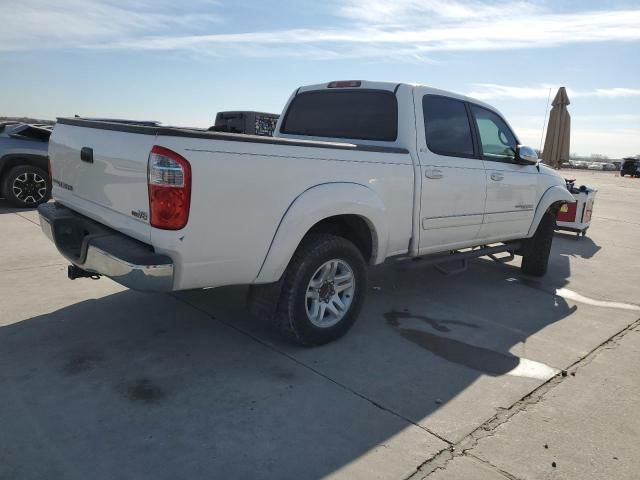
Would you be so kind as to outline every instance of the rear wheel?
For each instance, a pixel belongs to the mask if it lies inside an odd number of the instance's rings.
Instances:
[[[32,208],[49,200],[51,189],[51,183],[48,174],[43,170],[37,167],[30,165],[21,165],[13,168],[5,175],[1,185],[2,189],[2,195],[12,206],[20,208]]]
[[[533,237],[529,240],[530,244],[527,247],[522,257],[521,270],[524,274],[535,276],[543,276],[547,271],[548,263],[556,222],[556,215],[552,212],[548,211],[543,216]]]
[[[328,234],[317,234],[305,239],[294,255],[285,273],[283,286],[276,314],[277,326],[284,335],[298,343],[306,346],[319,345],[327,343],[343,336],[355,323],[363,302],[366,290],[366,265],[361,253],[354,244],[344,238]]]

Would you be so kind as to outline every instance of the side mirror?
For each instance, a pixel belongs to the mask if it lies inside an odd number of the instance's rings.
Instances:
[[[515,163],[523,165],[536,165],[538,162],[538,158],[537,154],[533,148],[526,146],[522,145],[518,145],[516,148]]]

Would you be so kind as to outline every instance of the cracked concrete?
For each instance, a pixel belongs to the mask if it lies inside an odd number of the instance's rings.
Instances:
[[[492,418],[480,426],[459,442],[442,451],[419,467],[419,468],[410,478],[414,480],[432,478],[433,474],[441,470],[446,470],[451,462],[460,457],[471,455],[477,460],[481,461],[495,468],[499,473],[508,478],[519,478],[495,466],[490,460],[491,454],[486,459],[474,454],[474,450],[482,440],[494,436],[497,430],[507,423],[515,416],[527,411],[544,401],[548,393],[564,382],[574,377],[583,369],[595,361],[602,352],[614,350],[620,346],[622,340],[627,334],[640,331],[640,318],[626,328],[605,341],[582,359],[572,365],[568,369],[561,372],[507,409],[503,409]],[[640,387],[640,377],[633,382]],[[637,343],[636,348],[640,347],[640,341],[635,339]],[[638,363],[631,362],[634,367]]]
[[[516,480],[513,476],[505,472],[501,472],[493,466],[470,455],[457,457],[456,460],[447,465],[447,468],[434,471],[429,477],[430,480],[439,480],[462,479],[475,480],[479,479],[486,480]]]
[[[637,394],[640,389],[638,311],[616,308],[616,303],[637,305],[637,263],[628,260],[640,231],[632,219],[640,202],[639,183],[607,173],[571,172],[600,189],[588,238],[577,241],[567,235],[556,236],[548,275],[539,282],[520,276],[518,259],[502,266],[486,260],[473,261],[466,273],[450,277],[393,263],[371,270],[370,293],[358,323],[343,340],[317,349],[302,349],[282,341],[268,326],[245,313],[245,289],[237,287],[163,295],[146,295],[126,290],[108,279],[67,281],[63,260],[38,229],[36,212],[0,208],[0,405],[0,479],[135,478],[230,478],[447,479],[632,478],[640,459]],[[565,372],[548,380],[508,375],[522,358]]]
[[[479,440],[472,453],[521,479],[546,478],[580,479],[593,478],[637,479],[640,468],[638,449],[640,426],[637,395],[640,390],[640,380],[636,368],[640,360],[640,332],[637,324],[614,342],[599,350],[586,364],[577,366],[576,377],[570,376],[545,395],[544,400],[511,419],[494,431],[494,435]]]

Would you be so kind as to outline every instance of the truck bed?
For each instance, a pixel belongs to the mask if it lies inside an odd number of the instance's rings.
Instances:
[[[174,290],[228,284],[245,284],[255,282],[283,217],[300,195],[319,185],[357,184],[374,191],[389,211],[389,238],[385,238],[385,255],[406,253],[412,229],[414,179],[413,162],[408,150],[402,148],[277,138],[215,132],[186,128],[131,124],[72,118],[60,118],[52,136],[50,147],[55,199],[64,206],[106,226],[152,246],[155,252],[171,257],[176,265]],[[188,224],[180,231],[169,231],[152,228],[148,219],[147,163],[150,150],[155,144],[176,152],[190,162],[192,173],[191,205]],[[92,149],[92,162],[82,161],[82,149]]]

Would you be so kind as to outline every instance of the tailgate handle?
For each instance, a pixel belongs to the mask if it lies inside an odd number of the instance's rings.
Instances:
[[[83,162],[92,163],[93,163],[93,152],[92,148],[88,147],[82,147],[81,151],[80,152],[80,158]]]

